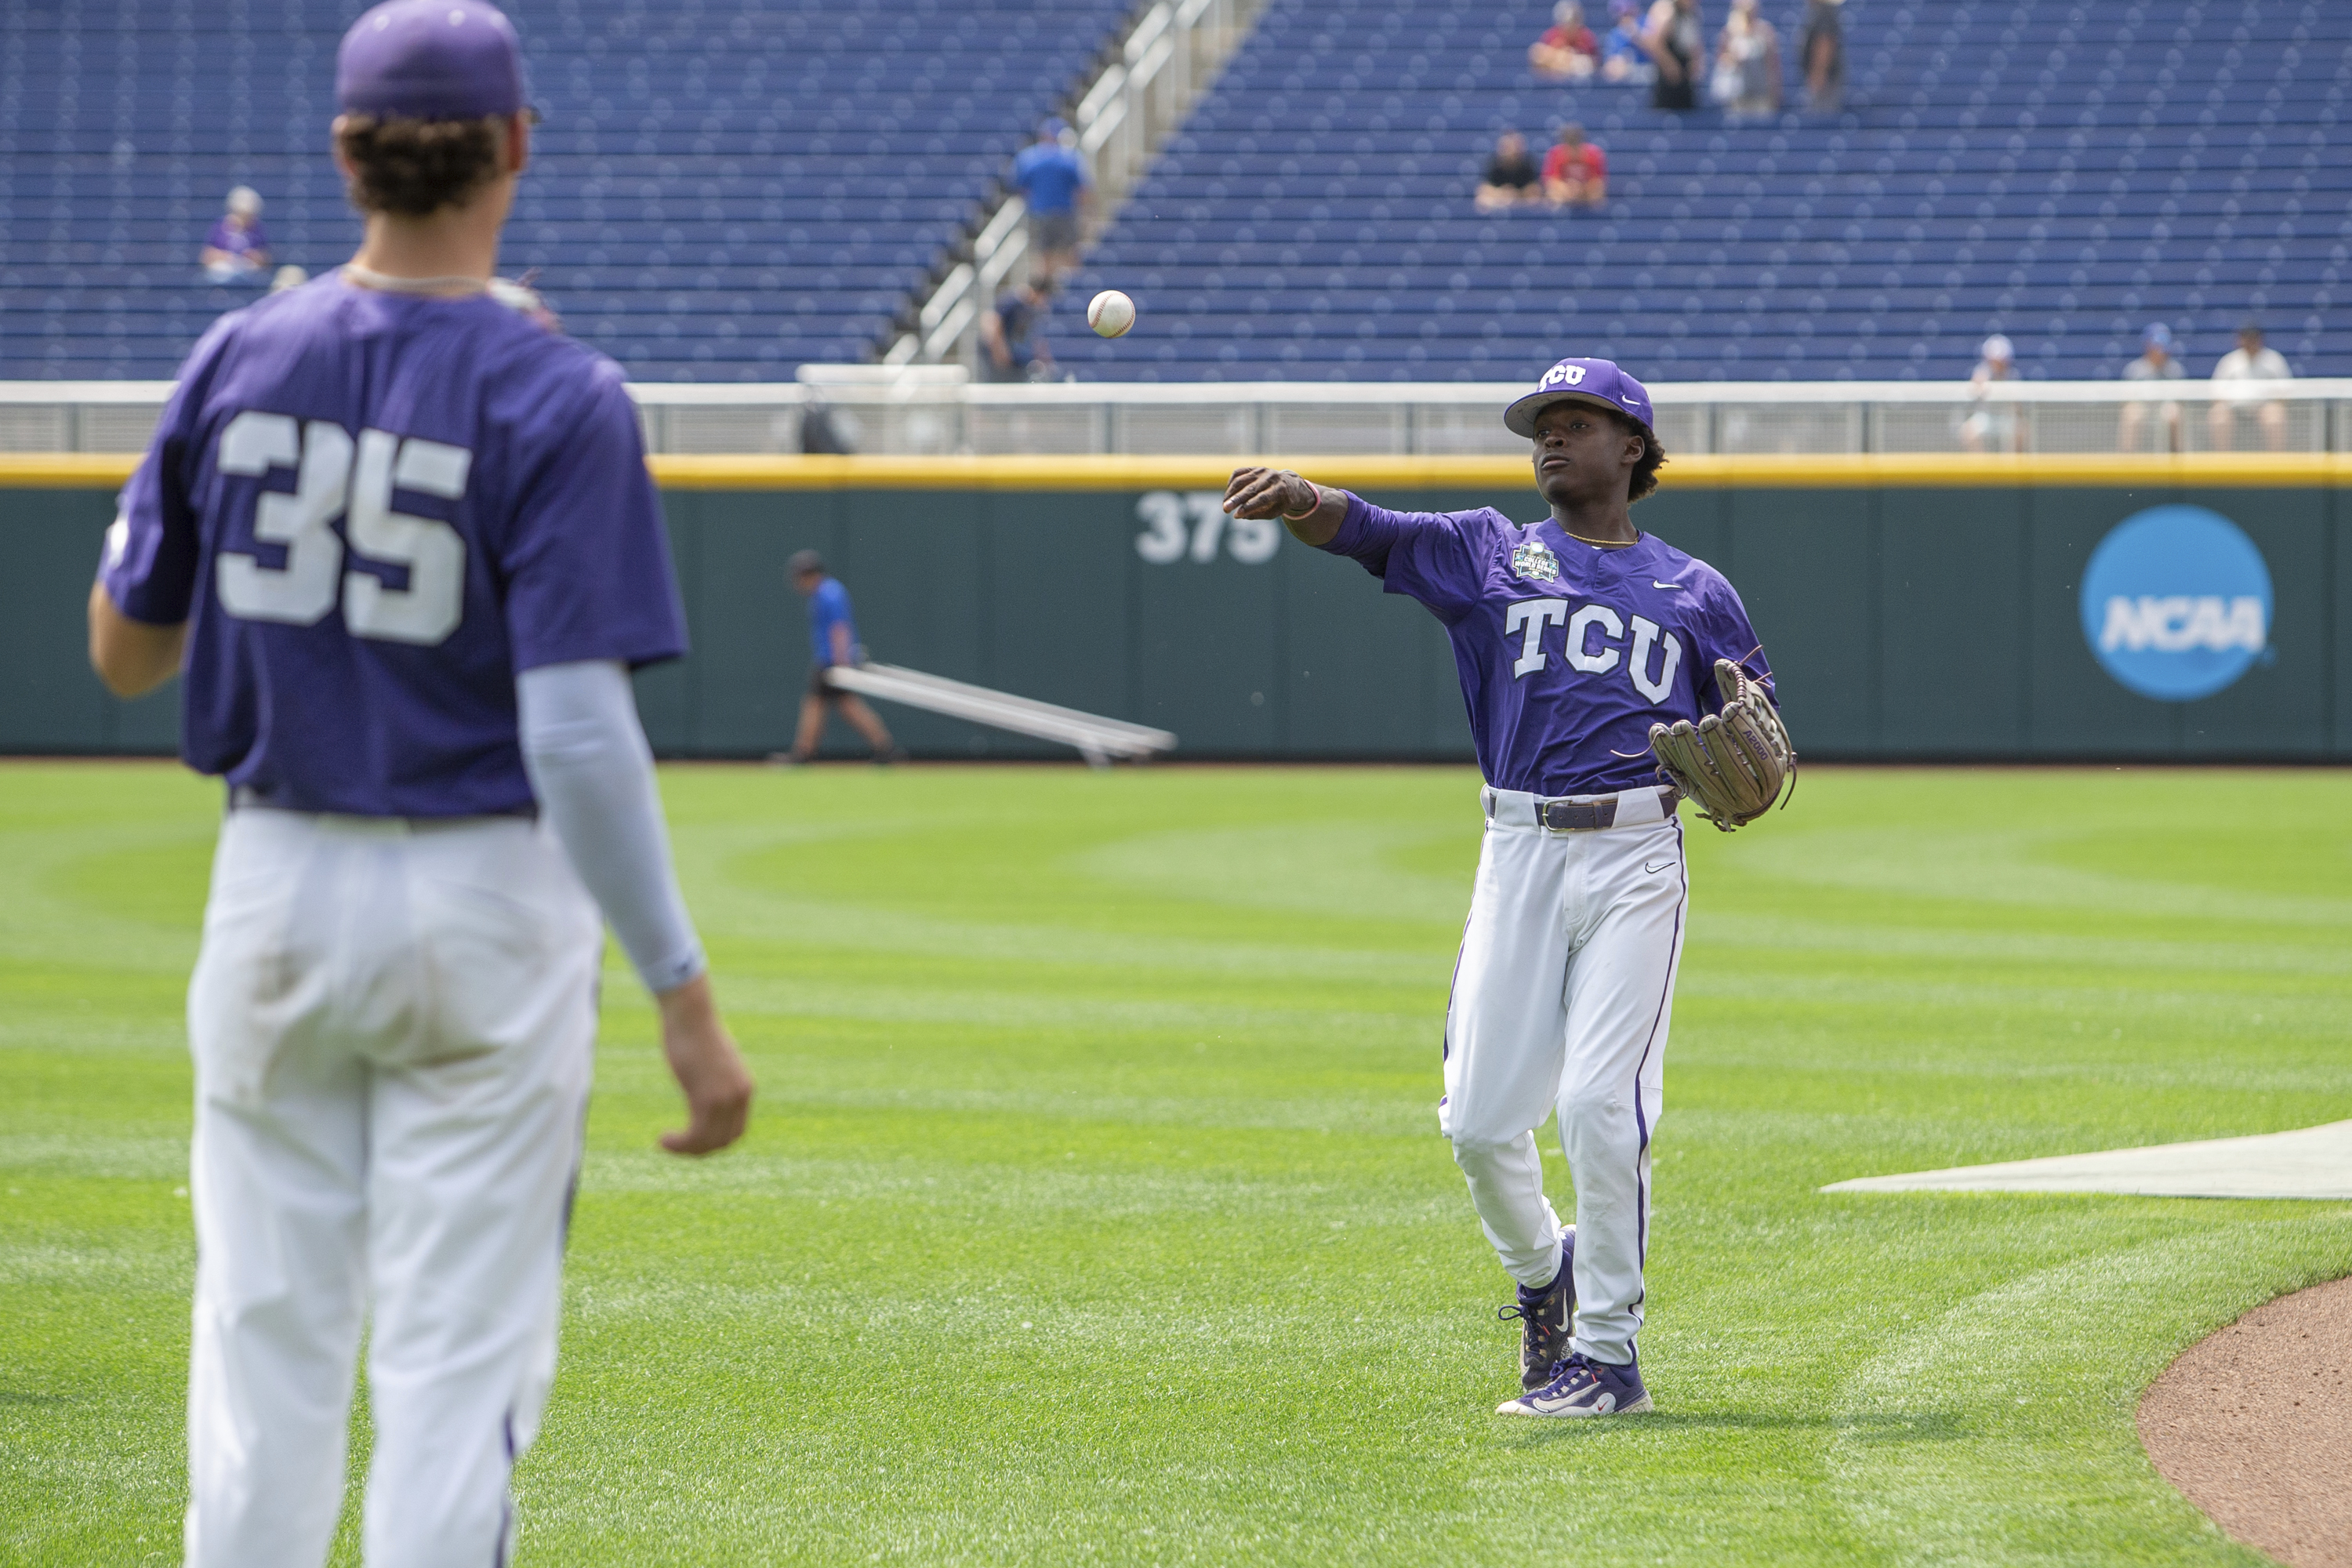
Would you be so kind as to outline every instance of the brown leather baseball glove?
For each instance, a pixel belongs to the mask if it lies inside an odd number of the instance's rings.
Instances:
[[[1686,720],[1652,725],[1648,740],[1661,776],[1674,784],[1720,830],[1730,831],[1766,813],[1794,778],[1797,760],[1787,729],[1765,689],[1733,661],[1717,659],[1715,668],[1720,712],[1703,716],[1696,725]]]

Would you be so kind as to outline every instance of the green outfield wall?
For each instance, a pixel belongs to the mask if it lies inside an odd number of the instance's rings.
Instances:
[[[1642,527],[1718,565],[1740,590],[1780,676],[1785,710],[1806,755],[1853,759],[2328,760],[2352,756],[2352,466],[2336,458],[1683,459],[1635,515]],[[794,550],[818,549],[853,592],[864,640],[876,658],[1175,731],[1184,757],[1460,759],[1470,750],[1449,649],[1437,623],[1355,567],[1218,512],[1223,460],[689,458],[656,458],[694,640],[693,657],[639,677],[640,704],[656,747],[667,756],[756,756],[784,747],[809,666],[803,607],[782,578]],[[105,696],[84,660],[84,600],[125,458],[0,459],[0,517],[12,569],[0,576],[0,749],[16,752],[149,752],[171,749],[177,726],[173,691],[125,705]],[[2184,700],[2138,695],[2105,667],[2084,623],[2082,584],[2092,551],[2127,518],[2183,504],[2223,517],[2260,552],[2270,597],[2240,649],[2212,656],[2245,668],[2212,694]],[[1448,510],[1489,504],[1523,521],[1542,514],[1521,465],[1494,459],[1343,459],[1295,465],[1393,507]],[[2190,577],[2122,595],[2125,638],[2221,641]],[[895,710],[887,717],[919,756],[1054,756],[1066,752]]]

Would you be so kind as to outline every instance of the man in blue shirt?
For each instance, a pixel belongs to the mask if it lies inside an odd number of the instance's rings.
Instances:
[[[708,1153],[741,1135],[752,1084],[715,1007],[702,949],[679,895],[628,670],[684,653],[685,626],[635,415],[617,365],[503,302],[493,282],[499,236],[528,160],[532,122],[514,28],[486,0],[389,0],[356,21],[339,50],[333,151],[365,234],[348,266],[218,320],[187,358],[147,455],[124,489],[89,605],[91,660],[109,688],[127,697],[183,678],[183,757],[227,790],[187,1015],[195,1084],[190,1187],[196,1238],[184,1561],[192,1568],[308,1568],[325,1561],[341,1512],[350,1396],[363,1330],[374,1434],[362,1534],[370,1568],[511,1562],[516,1527],[509,1476],[536,1432],[555,1368],[561,1268],[593,1061],[606,920],[657,1004],[662,1046],[690,1111],[670,1151]]]
[[[810,680],[803,701],[793,747],[783,760],[795,764],[812,760],[822,740],[827,708],[836,709],[872,746],[877,764],[901,760],[904,756],[881,720],[859,696],[831,685],[826,677],[834,666],[854,667],[864,662],[846,587],[827,572],[818,552],[805,549],[793,555],[786,570],[794,588],[808,600],[812,663]]]
[[[1092,178],[1075,143],[1075,137],[1065,121],[1054,118],[1043,123],[1036,142],[1015,155],[1013,183],[1027,207],[1030,261],[1033,275],[1051,286],[1076,267],[1083,217],[1092,203]]]
[[[1635,528],[1629,508],[1654,490],[1664,457],[1642,384],[1606,360],[1564,359],[1504,413],[1507,428],[1531,440],[1535,483],[1549,514],[1525,527],[1489,507],[1454,514],[1394,512],[1286,471],[1244,468],[1232,477],[1225,510],[1235,518],[1279,518],[1302,542],[1353,558],[1391,592],[1416,599],[1447,627],[1482,772],[1486,827],[1446,1020],[1440,1119],[1486,1234],[1519,1289],[1506,1315],[1522,1320],[1521,1395],[1500,1407],[1510,1415],[1593,1417],[1649,1410],[1634,1343],[1643,1318],[1652,1151],[1688,892],[1675,787],[1661,784],[1648,740],[1652,725],[1701,717],[1717,658],[1740,666],[1769,689],[1771,677],[1738,594],[1713,567]],[[1534,1132],[1555,1111],[1577,1198],[1576,1224],[1562,1226],[1547,1197]]]
[[[1647,86],[1655,71],[1641,44],[1641,7],[1633,0],[1612,0],[1612,26],[1601,41],[1601,75],[1604,82]]]

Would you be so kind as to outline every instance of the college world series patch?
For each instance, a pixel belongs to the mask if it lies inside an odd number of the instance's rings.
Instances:
[[[1530,541],[1514,548],[1509,561],[1514,574],[1523,580],[1549,582],[1559,580],[1560,565],[1556,555],[1541,542]]]

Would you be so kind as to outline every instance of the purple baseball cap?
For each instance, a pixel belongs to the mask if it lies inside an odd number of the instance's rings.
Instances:
[[[336,87],[341,108],[351,112],[401,119],[466,120],[531,110],[517,34],[505,14],[483,0],[388,0],[364,13],[347,32],[339,49]]]
[[[1513,401],[1505,411],[1504,421],[1510,432],[1532,439],[1536,416],[1544,408],[1559,402],[1580,402],[1607,407],[1630,416],[1648,431],[1654,426],[1651,398],[1642,384],[1612,362],[1597,359],[1569,358],[1560,361],[1543,374],[1534,391]]]

